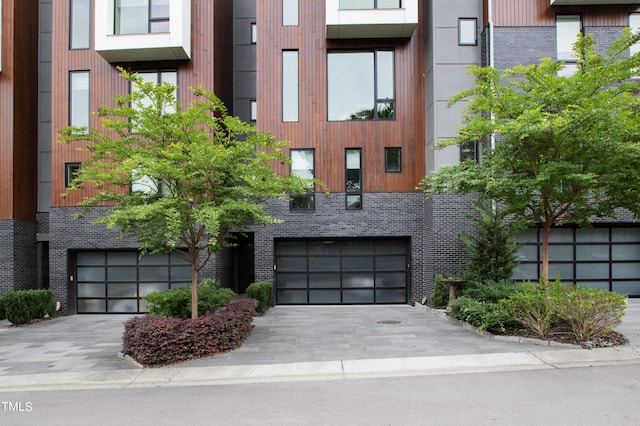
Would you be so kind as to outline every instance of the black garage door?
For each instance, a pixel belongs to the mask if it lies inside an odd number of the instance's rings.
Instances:
[[[276,304],[380,304],[407,303],[407,290],[409,259],[409,241],[405,239],[317,239],[310,240],[284,239],[275,241]]]
[[[182,257],[175,253],[170,254],[148,255],[140,257],[138,251],[88,251],[75,253],[75,272],[77,303],[77,313],[141,313],[147,311],[143,297],[151,291],[174,288],[191,284],[191,265]]]

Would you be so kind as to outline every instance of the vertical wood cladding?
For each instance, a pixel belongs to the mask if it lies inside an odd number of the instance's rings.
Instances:
[[[228,105],[232,105],[232,85],[230,81],[232,61],[231,39],[232,35],[232,2],[225,0],[191,0],[191,59],[187,61],[148,62],[113,64],[106,62],[93,48],[93,32],[91,36],[91,48],[84,50],[70,50],[68,37],[69,23],[69,0],[61,1],[56,0],[53,4],[53,27],[52,102],[53,106],[52,121],[52,206],[73,206],[78,204],[83,198],[97,194],[96,188],[84,187],[65,197],[61,196],[64,191],[64,162],[81,162],[86,158],[86,154],[76,150],[80,143],[69,145],[62,145],[57,143],[59,131],[69,125],[69,71],[90,70],[90,111],[96,111],[101,104],[113,105],[112,98],[128,93],[128,83],[120,77],[116,65],[133,71],[140,70],[177,70],[180,102],[186,106],[193,98],[189,88],[201,86],[210,91],[214,92]],[[100,119],[92,116],[89,123],[92,128],[100,128]],[[95,28],[94,4],[92,0],[91,31]]]
[[[2,72],[0,72],[0,219],[17,219],[35,222],[37,203],[37,113],[38,109],[37,90],[38,73],[37,68],[37,55],[23,53],[38,51],[38,0],[3,0],[2,5]]]
[[[556,14],[583,14],[583,26],[618,26],[622,27],[628,25],[628,13],[640,10],[639,5],[603,5],[581,6],[551,6],[549,0],[493,0],[493,21],[496,26],[554,26]],[[485,26],[487,22],[487,0],[484,0],[485,8]]]
[[[328,185],[330,192],[344,192],[345,180],[345,148],[362,148],[363,188],[365,192],[404,192],[413,190],[425,174],[424,74],[424,59],[423,24],[419,24],[411,39],[327,40],[325,34],[325,1],[301,1],[299,7],[299,26],[282,26],[282,0],[257,0],[257,97],[259,130],[271,132],[275,138],[289,140],[291,148],[315,148],[316,176]],[[327,49],[366,49],[392,47],[395,52],[396,119],[387,121],[327,121]],[[297,49],[299,53],[299,121],[282,123],[282,50]],[[402,147],[402,173],[384,173],[384,147]],[[423,23],[423,2],[420,2],[419,21]],[[288,166],[279,166],[279,173],[289,173]]]

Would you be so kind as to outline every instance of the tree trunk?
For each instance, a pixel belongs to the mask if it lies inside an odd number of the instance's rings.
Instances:
[[[197,291],[198,285],[198,271],[196,265],[192,263],[192,298],[191,302],[192,306],[192,319],[198,318],[198,295]]]
[[[543,227],[542,244],[542,262],[541,269],[540,280],[544,282],[548,281],[549,259],[548,252],[549,236],[551,227],[551,223],[545,223]]]

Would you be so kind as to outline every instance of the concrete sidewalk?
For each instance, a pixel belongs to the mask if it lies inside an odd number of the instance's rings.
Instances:
[[[630,344],[624,347],[588,350],[517,342],[483,336],[461,327],[424,307],[403,305],[381,306],[277,306],[264,316],[255,318],[255,327],[250,338],[238,349],[227,353],[161,368],[141,369],[116,355],[121,348],[123,324],[130,316],[106,315],[80,315],[58,318],[27,327],[10,327],[6,321],[0,323],[0,392],[57,389],[106,388],[216,384],[295,380],[317,380],[408,375],[443,374],[602,365],[625,363],[640,363],[640,299],[631,299],[623,324],[617,329],[630,339]]]

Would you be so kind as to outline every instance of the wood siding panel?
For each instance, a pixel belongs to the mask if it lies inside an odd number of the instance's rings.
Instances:
[[[2,57],[3,65],[0,79],[0,218],[35,221],[37,205],[37,127],[38,101],[37,82],[38,78],[37,63],[37,55],[29,54],[23,52],[38,52],[38,0],[4,0],[3,4],[2,23]]]
[[[257,5],[258,42],[257,47],[257,82],[258,130],[271,132],[277,139],[288,140],[291,148],[315,148],[316,176],[328,185],[330,192],[345,192],[345,148],[362,148],[363,188],[365,192],[411,192],[425,175],[424,78],[424,50],[422,25],[418,25],[410,40],[327,40],[325,34],[325,3],[320,1],[300,1],[300,26],[282,26],[282,1],[258,0]],[[327,51],[333,49],[367,49],[392,47],[395,52],[396,119],[388,121],[327,121]],[[297,49],[299,53],[299,122],[282,122],[282,50]],[[384,173],[384,147],[402,147],[402,174]],[[287,165],[278,167],[279,173],[290,173]],[[420,2],[420,22],[424,22],[422,18],[423,10]]]
[[[583,18],[583,25],[587,27],[594,26],[628,26],[628,13],[640,10],[640,5],[609,5],[587,6],[551,6],[549,0],[493,0],[493,21],[496,26],[555,26],[555,15],[560,14],[581,14]],[[485,13],[488,2],[485,0]],[[485,24],[487,19],[485,14]]]
[[[68,96],[70,71],[85,70],[90,71],[90,111],[96,111],[101,104],[113,105],[113,98],[127,93],[129,89],[126,81],[118,76],[118,65],[132,71],[143,70],[178,70],[179,101],[185,106],[194,99],[189,87],[196,88],[200,86],[215,93],[229,106],[232,101],[232,86],[230,82],[232,59],[231,48],[232,26],[232,3],[227,0],[192,0],[191,21],[191,60],[178,62],[174,61],[110,64],[92,49],[83,50],[68,50],[69,8],[68,1],[55,1],[53,7],[53,72],[52,103],[55,107],[52,116],[52,206],[75,206],[86,196],[94,196],[97,192],[96,188],[84,187],[65,197],[61,196],[64,191],[64,163],[69,162],[81,162],[86,159],[86,154],[75,149],[81,144],[63,145],[56,143],[60,131],[69,124],[69,107]],[[100,126],[98,117],[91,117],[89,126],[96,128]],[[93,29],[95,16],[91,16]]]

